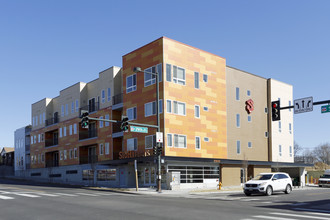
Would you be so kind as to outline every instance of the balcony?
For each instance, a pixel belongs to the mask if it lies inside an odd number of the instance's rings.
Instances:
[[[96,123],[91,123],[90,125],[89,123],[89,128],[87,129],[83,129],[79,130],[79,140],[82,140],[96,137],[98,136],[97,133]]]
[[[79,163],[82,164],[93,164],[98,162],[98,155],[90,155],[86,156],[81,156],[79,159]]]
[[[120,127],[120,124],[116,123],[112,123],[112,130],[113,128],[112,133],[113,133],[112,136],[114,138],[123,137],[123,132]]]
[[[49,147],[58,145],[58,132],[57,130],[53,130],[53,131],[46,132],[45,135],[45,147]]]
[[[88,105],[84,106],[80,108],[80,113],[82,109],[83,110],[90,112],[89,113],[98,111],[99,109],[99,102],[92,102]]]
[[[59,165],[59,152],[57,151],[53,151],[55,152],[47,152],[45,155],[46,160],[45,163],[46,168],[53,167],[58,167]]]
[[[112,109],[114,110],[118,109],[122,109],[123,107],[123,93],[116,95],[112,97]]]
[[[58,160],[48,160],[50,161],[46,161],[46,168],[53,167],[58,167],[59,165],[59,164]]]
[[[45,121],[45,125],[48,126],[55,124],[59,122],[59,118],[57,117],[52,117],[54,118],[50,118],[46,120]]]

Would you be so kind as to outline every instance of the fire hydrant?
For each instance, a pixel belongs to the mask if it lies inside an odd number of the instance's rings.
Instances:
[[[220,181],[218,185],[218,190],[221,190],[222,184]]]

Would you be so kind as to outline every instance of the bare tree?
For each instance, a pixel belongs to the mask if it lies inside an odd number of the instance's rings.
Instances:
[[[330,163],[330,145],[329,143],[325,143],[316,147],[313,151],[313,153],[315,157],[318,161],[329,165]]]
[[[296,142],[294,142],[294,154],[295,156],[300,154],[299,153],[303,151],[303,148]]]

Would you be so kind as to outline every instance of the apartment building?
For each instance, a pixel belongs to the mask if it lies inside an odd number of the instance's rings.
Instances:
[[[148,133],[121,132],[119,124],[90,120],[88,128],[81,128],[79,115],[81,110],[87,110],[92,118],[120,120],[123,115],[128,116],[130,122],[157,125],[156,100],[156,78],[150,72],[159,74],[160,129],[164,136],[161,169],[162,187],[169,187],[175,175],[175,188],[217,187],[220,181],[225,186],[239,185],[260,172],[271,170],[275,163],[285,165],[292,161],[290,154],[286,155],[293,141],[293,134],[280,142],[272,141],[273,136],[278,138],[276,127],[279,122],[272,122],[269,103],[274,99],[289,102],[292,98],[292,86],[271,79],[267,79],[227,66],[224,58],[165,37],[162,37],[123,56],[122,68],[112,67],[100,73],[97,79],[88,83],[80,82],[61,91],[58,97],[44,99],[32,104],[31,159],[31,169],[28,175],[34,178],[56,181],[122,187],[135,187],[134,161],[137,160],[138,186],[156,186],[156,165],[152,150],[156,143],[156,128],[148,128]],[[282,116],[281,125],[293,129],[292,113]],[[144,72],[134,72],[134,67],[140,67]],[[282,158],[274,157],[278,153],[282,151]]]
[[[15,172],[17,172],[31,168],[30,167],[30,139],[31,125],[27,125],[29,126],[26,126],[16,130],[14,134],[14,149],[15,153],[14,158],[14,162]]]

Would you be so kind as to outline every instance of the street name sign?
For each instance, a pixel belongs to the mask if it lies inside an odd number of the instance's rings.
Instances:
[[[146,127],[132,126],[130,126],[130,130],[131,132],[144,133],[148,133],[148,128]]]
[[[330,105],[325,105],[327,106],[322,106],[321,109],[321,113],[326,113],[330,112]]]
[[[294,112],[295,114],[307,112],[313,111],[313,97],[309,97],[305,98],[294,100]]]

